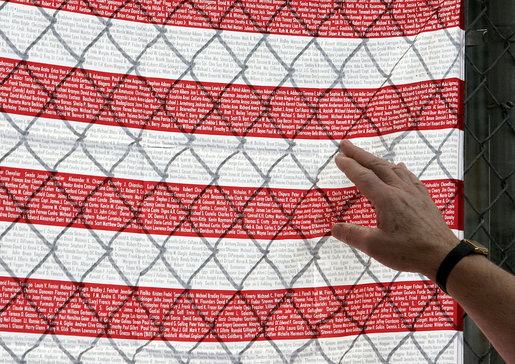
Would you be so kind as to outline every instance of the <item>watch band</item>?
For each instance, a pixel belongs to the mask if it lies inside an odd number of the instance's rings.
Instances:
[[[437,272],[436,277],[436,282],[442,291],[448,294],[446,289],[446,285],[448,277],[450,273],[456,264],[464,257],[470,254],[475,253],[475,247],[469,243],[468,243],[463,240],[461,240],[459,244],[451,250],[442,262]]]

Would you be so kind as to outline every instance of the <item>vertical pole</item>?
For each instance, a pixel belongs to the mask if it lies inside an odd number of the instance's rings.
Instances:
[[[464,178],[465,194],[468,203],[464,203],[464,223],[465,237],[474,239],[487,244],[489,240],[490,227],[488,210],[490,193],[489,188],[489,177],[490,169],[482,157],[488,150],[485,141],[490,133],[488,120],[489,116],[488,103],[488,67],[487,22],[488,1],[466,0],[465,4],[466,26],[466,53],[468,61],[465,61],[466,71],[465,85],[466,89],[465,120],[465,174]],[[490,343],[477,326],[469,317],[464,316],[464,363],[476,363],[489,364]]]

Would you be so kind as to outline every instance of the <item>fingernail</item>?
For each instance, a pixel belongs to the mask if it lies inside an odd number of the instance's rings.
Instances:
[[[341,146],[346,145],[352,146],[353,144],[350,140],[346,139],[345,139],[343,140],[342,140],[340,144]]]
[[[407,169],[407,166],[403,163],[405,162],[401,162],[397,164],[399,165],[398,166],[402,167],[406,169]]]

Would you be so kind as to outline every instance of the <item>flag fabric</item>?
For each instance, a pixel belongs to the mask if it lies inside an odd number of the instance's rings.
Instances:
[[[451,229],[462,236],[463,42],[462,3],[456,0],[339,1],[219,0],[106,0],[1,0],[0,5],[0,333],[0,355],[5,361],[48,362],[369,362],[462,362],[462,313],[456,302],[421,275],[393,271],[330,236],[331,224],[340,220],[375,227],[374,209],[335,165],[333,159],[343,138],[393,162],[403,162],[424,182]]]

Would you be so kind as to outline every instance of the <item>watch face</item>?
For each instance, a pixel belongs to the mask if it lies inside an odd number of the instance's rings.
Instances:
[[[476,241],[467,239],[463,239],[463,241],[470,245],[474,247],[474,252],[478,254],[482,254],[486,256],[488,255],[488,249],[483,245]]]

